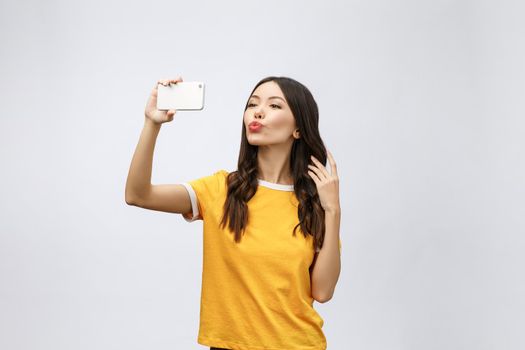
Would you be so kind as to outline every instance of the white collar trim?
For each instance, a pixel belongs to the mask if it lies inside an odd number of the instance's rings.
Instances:
[[[258,179],[258,184],[262,186],[278,190],[287,191],[294,191],[294,185],[290,185],[280,184],[270,182],[260,179]]]

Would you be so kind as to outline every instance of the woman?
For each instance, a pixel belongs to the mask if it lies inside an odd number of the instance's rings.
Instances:
[[[203,264],[200,319],[198,343],[214,349],[303,349],[326,350],[327,342],[322,330],[323,320],[313,307],[313,300],[324,303],[332,298],[339,275],[341,244],[339,237],[340,216],[339,187],[336,165],[331,153],[326,150],[319,133],[317,105],[311,93],[304,85],[289,77],[272,77],[260,80],[252,90],[244,110],[240,152],[236,171],[219,170],[210,175],[180,184],[152,185],[150,181],[154,146],[161,124],[173,120],[176,110],[160,111],[156,109],[157,83],[153,89],[145,110],[145,124],[131,164],[126,186],[126,203],[144,208],[182,214],[186,221],[203,220]],[[183,80],[179,78],[157,81],[164,85],[175,84]],[[331,167],[324,167],[328,157]]]

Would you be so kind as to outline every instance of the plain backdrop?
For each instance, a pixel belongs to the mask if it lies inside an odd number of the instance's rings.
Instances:
[[[203,81],[207,85],[204,111],[178,111],[173,121],[162,126],[154,152],[152,184],[179,183],[224,170],[236,170],[244,103],[256,82],[269,75],[289,76],[308,86],[319,106],[321,136],[335,158],[340,176],[342,269],[335,293],[329,303],[313,303],[323,319],[329,349],[394,350],[525,349],[524,204],[525,29],[523,1],[370,0],[350,1],[9,1],[0,1],[0,217],[0,349],[205,349],[197,343],[202,263],[202,222],[187,223],[180,215],[127,206],[123,193],[130,163],[144,123],[144,106],[157,79],[182,77],[186,81]]]

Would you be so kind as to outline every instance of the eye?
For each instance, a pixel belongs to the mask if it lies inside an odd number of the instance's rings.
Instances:
[[[278,109],[282,109],[281,108],[279,105],[275,104],[273,104],[269,105],[273,107],[274,106],[278,108]],[[250,103],[246,106],[249,107],[256,106],[256,104],[254,103]]]

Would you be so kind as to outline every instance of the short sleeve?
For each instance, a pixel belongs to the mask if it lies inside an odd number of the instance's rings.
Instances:
[[[223,188],[220,186],[225,186],[225,176],[228,172],[225,170],[219,170],[212,174],[182,183],[188,192],[190,199],[192,208],[192,212],[181,214],[186,221],[191,222],[198,220],[203,220],[208,207]]]

